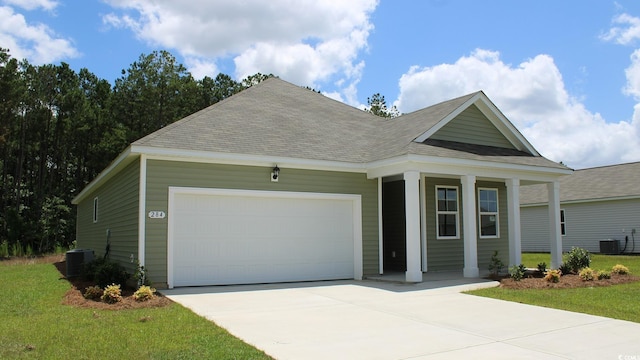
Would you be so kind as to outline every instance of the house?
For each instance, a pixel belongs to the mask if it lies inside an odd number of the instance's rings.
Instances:
[[[573,247],[580,247],[592,252],[620,253],[640,252],[640,238],[636,232],[640,228],[640,162],[629,163],[576,170],[573,174],[560,177],[560,216],[563,251],[568,251]],[[528,252],[549,252],[549,236],[545,228],[548,227],[547,195],[542,185],[522,186],[520,196],[521,204],[522,250]],[[600,245],[601,241],[603,246],[602,251]]]
[[[109,243],[109,257],[131,267],[137,262],[143,264],[157,287],[280,282],[356,278],[402,270],[408,282],[421,282],[423,271],[462,271],[465,277],[476,277],[486,268],[495,249],[511,264],[520,264],[519,185],[546,184],[550,193],[550,215],[559,219],[558,179],[572,170],[541,156],[482,91],[467,95],[392,119],[381,118],[273,77],[134,142],[73,199],[78,208],[77,227],[78,247],[94,249],[99,257]],[[559,262],[561,242],[559,223],[550,224],[555,258]]]

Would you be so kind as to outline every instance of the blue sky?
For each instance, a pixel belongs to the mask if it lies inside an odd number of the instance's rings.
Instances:
[[[482,89],[543,155],[577,169],[640,160],[640,1],[574,0],[504,1],[438,0],[265,1],[165,0],[0,0],[0,47],[9,48],[13,56],[37,64],[67,62],[76,70],[84,67],[112,83],[142,54],[161,49],[170,50],[197,78],[222,72],[239,79],[256,72],[273,73],[288,81],[321,90],[325,95],[360,108],[373,93],[380,93],[402,112],[410,112],[437,102]]]

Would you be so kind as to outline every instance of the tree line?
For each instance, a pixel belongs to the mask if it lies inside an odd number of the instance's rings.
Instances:
[[[8,49],[0,48],[0,256],[46,253],[70,248],[75,238],[76,209],[70,201],[132,142],[186,116],[229,97],[274,75],[257,73],[237,82],[222,72],[214,78],[206,77],[197,81],[168,51],[155,51],[150,54],[143,54],[125,70],[113,85],[84,68],[77,72],[64,62],[58,65],[48,64],[35,66],[24,60],[12,58]],[[391,118],[400,115],[395,107],[388,109],[384,97],[377,93],[367,100],[369,106],[364,110],[376,115]]]
[[[65,63],[34,66],[26,60],[12,58],[8,49],[0,49],[0,256],[44,253],[69,248],[75,238],[75,209],[70,200],[132,142],[177,120],[226,98],[273,75],[254,74],[239,82],[224,74],[197,80],[166,50],[142,55],[125,70],[113,85],[84,68],[76,72]]]

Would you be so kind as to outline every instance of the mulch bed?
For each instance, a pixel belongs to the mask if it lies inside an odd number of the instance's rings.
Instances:
[[[633,282],[640,281],[639,277],[627,274],[628,275],[623,275],[611,274],[611,279],[603,279],[601,280],[595,279],[591,281],[583,281],[578,275],[572,274],[568,274],[560,277],[559,283],[554,283],[546,281],[542,276],[531,276],[515,282],[512,278],[506,278],[500,279],[500,288],[517,289],[559,289],[608,286]]]
[[[154,297],[146,301],[136,301],[133,297],[135,290],[123,286],[122,293],[123,301],[112,304],[108,304],[100,301],[85,299],[83,293],[86,288],[97,284],[84,280],[81,277],[68,279],[66,277],[66,261],[63,259],[53,263],[61,274],[61,279],[68,281],[73,286],[65,295],[62,301],[63,304],[76,307],[100,309],[113,310],[135,309],[165,307],[173,302],[161,294],[156,293]]]

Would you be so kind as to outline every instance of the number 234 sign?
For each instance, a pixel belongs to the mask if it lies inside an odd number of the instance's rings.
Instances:
[[[166,217],[166,213],[163,211],[149,211],[148,216],[151,219],[162,219]]]

